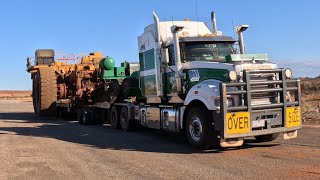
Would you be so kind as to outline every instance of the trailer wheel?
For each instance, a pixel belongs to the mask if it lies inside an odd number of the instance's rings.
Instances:
[[[123,107],[121,108],[120,117],[120,123],[122,130],[127,131],[129,131],[133,129],[134,122],[129,119],[128,110],[128,108],[127,107]]]
[[[82,123],[85,125],[93,125],[97,124],[96,119],[95,113],[94,109],[88,108],[83,108],[82,113]]]
[[[83,124],[82,114],[82,110],[80,109],[79,108],[76,112],[77,118],[77,120],[79,124]]]
[[[190,109],[187,115],[185,127],[185,130],[190,144],[197,148],[202,149],[211,149],[217,142],[217,138],[214,132],[214,128],[211,122],[210,121],[212,118],[212,114],[205,107],[201,106],[197,106]]]
[[[274,133],[276,134],[271,134],[259,136],[255,136],[255,138],[257,141],[258,142],[270,142],[276,139],[277,137],[278,139],[279,133]]]
[[[117,129],[119,129],[120,128],[119,117],[118,111],[116,107],[114,106],[113,106],[110,111],[110,119],[112,128]]]
[[[81,115],[82,119],[81,120],[83,125],[89,125],[89,120],[90,122],[89,117],[90,119],[88,111],[87,111],[84,107],[81,112],[83,114]]]
[[[33,94],[34,106],[35,112],[39,114],[41,116],[54,116],[55,114],[56,109],[57,93],[57,80],[56,75],[54,70],[50,68],[39,68],[33,82]]]

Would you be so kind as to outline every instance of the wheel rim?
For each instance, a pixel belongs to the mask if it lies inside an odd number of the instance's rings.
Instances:
[[[194,141],[199,141],[201,137],[203,130],[201,122],[199,118],[198,117],[194,117],[192,121],[189,126],[189,133],[191,137]]]

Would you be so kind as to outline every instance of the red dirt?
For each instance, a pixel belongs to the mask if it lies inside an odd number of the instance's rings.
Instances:
[[[22,91],[14,90],[0,90],[0,99],[22,99],[20,100],[27,99],[31,99],[32,91],[30,90],[20,90]]]

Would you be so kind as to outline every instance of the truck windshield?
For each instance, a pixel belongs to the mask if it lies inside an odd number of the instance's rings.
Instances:
[[[225,60],[225,56],[232,54],[233,54],[233,44],[231,43],[203,43],[195,42],[197,43],[191,42],[193,43],[186,43],[182,44],[181,49],[182,53],[181,53],[183,61],[215,61],[219,62]]]

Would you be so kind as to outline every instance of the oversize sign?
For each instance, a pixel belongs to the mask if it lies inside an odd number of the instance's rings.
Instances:
[[[248,112],[237,112],[235,113],[227,113],[226,116],[226,133],[229,134],[234,134],[249,133],[251,128],[250,127],[250,113]]]

